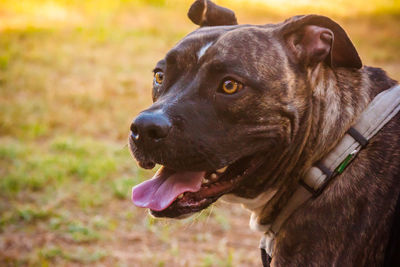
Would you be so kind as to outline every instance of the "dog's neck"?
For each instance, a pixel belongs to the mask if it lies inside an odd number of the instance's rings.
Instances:
[[[291,142],[298,145],[290,147],[282,154],[281,159],[286,164],[281,173],[275,175],[279,177],[279,181],[276,187],[273,187],[261,195],[265,202],[263,206],[253,209],[251,205],[247,205],[253,212],[250,224],[254,228],[265,231],[274,220],[290,198],[302,177],[313,164],[327,154],[337,144],[377,93],[392,86],[395,82],[388,78],[379,85],[373,80],[370,71],[367,67],[360,70],[339,69],[334,71],[327,67],[318,69],[318,75],[310,72],[309,75],[314,75],[309,79],[313,84],[306,85],[310,88],[308,100],[309,112],[299,119],[299,124],[296,139]],[[382,88],[378,91],[371,88]]]
[[[308,79],[312,82],[315,80],[315,84],[309,84],[312,89],[312,96],[308,103],[312,108],[311,120],[309,120],[310,128],[309,136],[306,136],[306,145],[304,149],[304,155],[307,162],[304,166],[308,169],[311,165],[320,159],[330,151],[340,140],[366,107],[372,99],[370,79],[367,74],[361,70],[353,70],[343,69],[334,71],[330,68],[325,68],[320,71],[317,79]]]

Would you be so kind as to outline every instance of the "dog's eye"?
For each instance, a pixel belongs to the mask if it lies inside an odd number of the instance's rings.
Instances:
[[[163,72],[159,71],[157,71],[154,75],[154,82],[159,85],[161,85],[163,81],[164,77],[164,76]]]
[[[239,91],[243,88],[243,84],[240,83],[236,81],[231,79],[226,79],[222,84],[221,88],[224,93],[229,94],[233,94]]]

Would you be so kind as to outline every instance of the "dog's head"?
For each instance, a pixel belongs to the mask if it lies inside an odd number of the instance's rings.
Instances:
[[[153,85],[153,105],[139,114],[131,125],[130,145],[132,153],[142,167],[152,168],[156,163],[162,165],[154,178],[133,188],[133,200],[136,205],[149,208],[154,216],[165,217],[178,217],[204,209],[224,194],[230,193],[247,198],[254,198],[268,187],[275,186],[277,179],[272,179],[271,174],[284,167],[280,165],[283,157],[287,157],[294,145],[298,141],[307,112],[308,101],[311,96],[309,81],[315,71],[321,68],[361,68],[361,62],[354,47],[341,27],[328,18],[314,15],[294,17],[280,24],[256,26],[252,25],[237,25],[234,13],[209,1],[198,0],[191,7],[188,14],[190,19],[201,27],[183,38],[155,67]]]

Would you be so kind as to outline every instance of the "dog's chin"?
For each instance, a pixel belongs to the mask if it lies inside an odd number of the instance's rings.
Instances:
[[[216,201],[222,196],[231,192],[240,186],[244,180],[251,179],[253,175],[265,161],[262,156],[254,154],[256,155],[245,157],[225,167],[218,170],[205,172],[200,189],[195,192],[185,192],[181,194],[167,207],[161,210],[154,210],[150,209],[150,214],[155,217],[164,217],[178,219],[186,218],[206,208]]]
[[[195,214],[196,214],[196,212],[192,212],[186,213],[172,217],[162,216],[158,216],[157,213],[159,212],[149,209],[149,214],[154,217],[159,218],[172,218],[176,220],[181,220],[186,219],[190,217]]]

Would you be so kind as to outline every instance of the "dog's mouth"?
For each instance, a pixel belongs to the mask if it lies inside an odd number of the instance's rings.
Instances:
[[[196,172],[186,171],[176,171],[164,166],[159,169],[153,178],[133,187],[132,192],[132,199],[134,204],[140,207],[149,208],[153,216],[160,217],[169,217],[174,218],[200,211],[216,201],[219,197],[232,191],[246,178],[250,176],[261,164],[262,157],[250,156],[241,159],[230,165],[213,171],[200,171]]]

